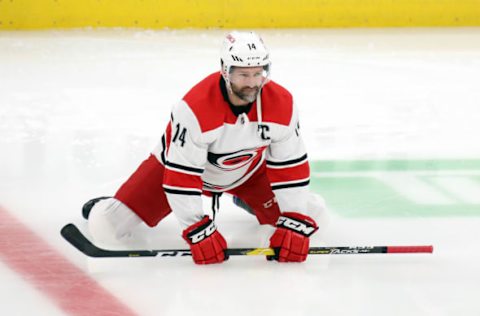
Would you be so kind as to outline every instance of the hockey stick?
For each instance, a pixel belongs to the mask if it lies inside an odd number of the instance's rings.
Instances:
[[[98,247],[88,240],[74,224],[67,224],[61,230],[61,235],[72,245],[87,256],[92,257],[152,257],[156,256],[165,257],[192,256],[190,250],[186,249],[145,250],[107,250]],[[433,253],[433,246],[429,245],[427,246],[378,246],[356,247],[311,247],[308,254],[374,254],[397,253]],[[274,255],[274,250],[270,248],[231,248],[226,250],[226,253],[231,256],[240,255],[245,255],[249,256],[254,255]]]

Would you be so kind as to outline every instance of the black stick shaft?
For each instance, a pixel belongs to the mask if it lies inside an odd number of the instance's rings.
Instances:
[[[75,225],[69,223],[61,229],[61,235],[71,244],[80,251],[86,255],[92,257],[152,257],[156,256],[165,257],[191,256],[190,249],[174,249],[152,250],[108,250],[97,247],[87,239]],[[310,247],[309,254],[321,255],[330,254],[374,254],[397,253],[433,253],[433,246],[429,245],[427,246],[378,246],[356,247]],[[269,248],[231,248],[226,250],[226,253],[231,256],[242,255],[252,256],[253,255],[274,255],[273,249]]]

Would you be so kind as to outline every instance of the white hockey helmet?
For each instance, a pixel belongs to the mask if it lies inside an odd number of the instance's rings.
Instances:
[[[222,48],[221,55],[221,60],[222,74],[227,82],[229,82],[228,75],[231,71],[231,67],[255,67],[262,66],[266,72],[265,76],[267,80],[270,72],[270,65],[269,52],[260,36],[254,32],[248,31],[232,31],[225,37]]]

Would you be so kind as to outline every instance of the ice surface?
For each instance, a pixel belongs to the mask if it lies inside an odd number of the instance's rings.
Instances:
[[[167,122],[171,106],[199,80],[219,68],[219,47],[224,31],[75,30],[35,32],[0,32],[0,204],[87,274],[140,315],[480,315],[479,223],[479,207],[475,216],[431,216],[350,218],[333,212],[326,232],[313,238],[312,245],[435,244],[434,255],[313,256],[304,264],[278,264],[255,257],[232,258],[226,264],[203,267],[195,266],[188,258],[164,259],[87,259],[61,239],[59,231],[63,224],[72,221],[85,228],[80,212],[82,203],[91,197],[112,194],[146,156],[159,139]],[[290,89],[301,112],[302,131],[312,159],[479,159],[480,109],[480,28],[440,29],[260,30],[270,50],[273,62],[272,79]],[[0,268],[0,291],[3,309],[10,315],[24,315],[34,308],[37,315],[55,315],[63,313],[48,296],[40,293],[10,267],[2,264]],[[222,197],[218,226],[232,247],[266,245],[269,229],[259,227],[253,217],[234,207],[230,201]],[[169,217],[155,229],[142,228],[149,246],[159,248],[184,247],[175,218]],[[471,205],[478,207],[478,198],[471,191]],[[55,273],[55,267],[47,267],[45,274]],[[464,179],[457,179],[457,185],[466,185]],[[10,237],[0,233],[3,243]]]

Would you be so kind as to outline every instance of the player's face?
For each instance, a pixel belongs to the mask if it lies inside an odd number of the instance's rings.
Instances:
[[[258,94],[263,83],[265,79],[263,67],[234,67],[230,73],[230,80],[232,91],[237,97],[246,102],[250,103],[255,101]]]

